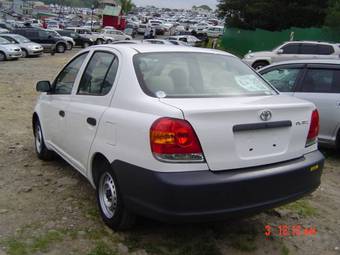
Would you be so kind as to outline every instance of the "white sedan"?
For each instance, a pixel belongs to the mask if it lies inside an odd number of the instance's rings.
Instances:
[[[42,92],[34,109],[33,120],[36,153],[40,159],[51,159],[56,152],[88,179],[96,190],[98,204],[104,222],[113,229],[123,229],[131,226],[137,214],[161,220],[175,222],[186,221],[218,220],[271,208],[297,199],[315,190],[320,184],[324,158],[317,148],[317,139],[319,127],[318,113],[313,104],[296,98],[281,95],[250,68],[233,55],[220,51],[178,46],[163,46],[140,44],[116,44],[90,47],[77,54],[61,71],[52,83],[45,81],[38,82],[37,91]]]

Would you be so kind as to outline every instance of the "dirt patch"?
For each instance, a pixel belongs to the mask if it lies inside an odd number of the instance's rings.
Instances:
[[[208,224],[180,225],[169,225],[140,218],[135,229],[121,233],[116,233],[105,227],[100,219],[96,205],[94,191],[85,179],[61,159],[50,162],[41,162],[34,154],[31,115],[36,98],[35,83],[39,80],[51,80],[64,64],[75,54],[76,50],[63,54],[52,56],[47,54],[39,58],[24,59],[0,63],[0,243],[0,254],[89,254],[93,255],[118,254],[223,254],[340,254],[340,182],[339,155],[332,151],[325,151],[327,159],[321,187],[311,195],[295,203],[242,220],[221,222]],[[273,234],[266,236],[269,226]]]

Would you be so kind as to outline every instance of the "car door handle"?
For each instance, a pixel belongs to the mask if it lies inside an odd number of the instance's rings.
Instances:
[[[94,118],[89,117],[88,119],[87,117],[87,123],[92,126],[96,126],[96,119]]]
[[[59,114],[61,117],[65,117],[65,112],[61,110],[60,109]]]

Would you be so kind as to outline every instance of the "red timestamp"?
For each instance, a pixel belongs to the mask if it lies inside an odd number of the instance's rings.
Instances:
[[[280,236],[278,237],[298,236],[313,236],[317,235],[317,228],[315,227],[304,227],[301,225],[280,225],[276,226],[266,225],[264,228],[264,235],[267,237]]]

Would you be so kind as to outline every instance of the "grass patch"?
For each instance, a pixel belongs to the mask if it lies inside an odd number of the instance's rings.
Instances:
[[[101,242],[97,242],[96,247],[91,251],[86,255],[116,255],[117,253],[116,251],[112,249],[104,242],[100,241]]]
[[[233,248],[241,251],[248,252],[254,251],[257,249],[256,242],[255,243],[256,236],[249,234],[240,234],[238,235],[231,235],[230,238],[230,243]]]
[[[281,249],[281,255],[289,255],[290,253],[289,248],[284,245],[283,246]]]
[[[212,231],[207,229],[185,228],[179,229],[175,227],[164,230],[164,232],[156,234],[154,237],[149,236],[148,238],[145,238],[145,233],[130,233],[125,240],[126,245],[133,251],[142,248],[148,253],[162,255],[160,254],[169,255],[220,255],[221,253],[217,245],[217,241]]]
[[[50,231],[45,235],[39,236],[29,241],[31,242],[25,241],[21,241],[22,239],[21,237],[15,238],[11,238],[7,240],[1,242],[1,244],[7,247],[7,253],[10,255],[22,255],[31,254],[37,252],[42,252],[47,251],[48,247],[53,243],[62,241],[64,236],[62,233],[55,230],[51,231]]]
[[[35,239],[34,240],[30,247],[33,252],[40,251],[46,251],[49,246],[53,243],[55,242],[59,242],[63,240],[63,235],[62,233],[55,230],[51,230],[45,235]]]
[[[100,214],[99,213],[98,208],[94,207],[90,208],[89,207],[86,211],[86,212],[85,216],[90,219],[94,220],[98,220],[100,218]]]
[[[282,206],[282,208],[287,209],[298,214],[299,216],[306,217],[313,216],[317,215],[317,209],[311,206],[309,202],[306,200],[302,199],[287,205]]]
[[[22,242],[15,239],[10,239],[3,243],[8,247],[8,251],[7,251],[9,255],[24,255],[28,254],[28,252],[26,244]]]

